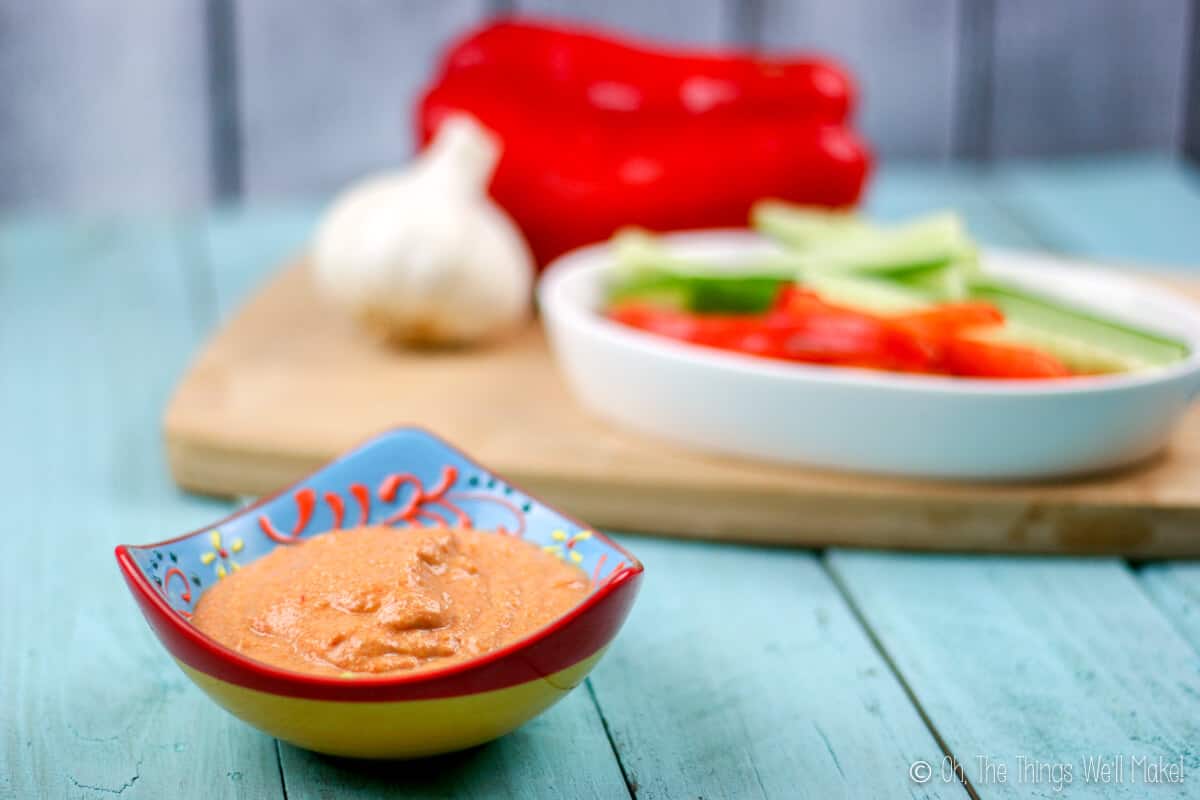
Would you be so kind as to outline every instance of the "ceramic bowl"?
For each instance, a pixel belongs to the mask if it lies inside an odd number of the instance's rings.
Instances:
[[[1172,366],[1137,373],[1043,381],[969,380],[779,362],[680,343],[625,327],[601,317],[605,275],[614,262],[610,248],[604,244],[573,251],[550,265],[539,286],[539,300],[555,356],[580,403],[599,416],[636,430],[698,448],[774,461],[905,476],[979,480],[1039,479],[1087,473],[1137,463],[1161,449],[1200,388],[1200,311],[1185,298],[1110,270],[1088,268],[1043,255],[985,251],[983,271],[1044,293],[1187,341],[1192,355]],[[759,236],[743,231],[708,231],[665,236],[666,244],[680,256],[717,261],[736,259],[769,247]]]
[[[148,545],[116,547],[116,556],[125,580],[154,632],[188,677],[226,710],[266,733],[305,748],[339,756],[382,758],[421,757],[470,747],[503,735],[552,705],[583,680],[611,642],[630,610],[644,568],[634,557],[613,541],[530,497],[431,434],[417,429],[398,429],[382,435],[339,458],[295,486],[190,534]],[[328,530],[370,523],[403,527],[433,524],[462,525],[521,537],[583,568],[593,581],[589,595],[575,607],[544,628],[500,650],[442,669],[385,677],[321,677],[285,671],[245,657],[210,638],[191,624],[190,616],[203,593],[228,574],[274,550]]]

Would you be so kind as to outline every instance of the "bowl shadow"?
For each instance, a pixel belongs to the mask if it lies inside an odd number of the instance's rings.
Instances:
[[[418,759],[376,760],[329,756],[279,742],[279,756],[286,781],[296,780],[302,784],[334,787],[348,795],[381,796],[385,793],[399,793],[404,796],[432,796],[487,795],[490,783],[494,791],[495,776],[504,774],[503,763],[520,756],[522,735],[519,730],[497,740],[461,751]]]

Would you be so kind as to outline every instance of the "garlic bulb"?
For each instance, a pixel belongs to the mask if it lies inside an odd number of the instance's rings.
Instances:
[[[497,138],[468,115],[448,116],[429,147],[407,169],[362,180],[337,198],[318,227],[311,253],[316,283],[323,293],[393,342],[414,344],[461,344],[487,339],[514,327],[530,313],[533,264],[529,249],[509,217],[487,197],[487,187],[501,151]]]

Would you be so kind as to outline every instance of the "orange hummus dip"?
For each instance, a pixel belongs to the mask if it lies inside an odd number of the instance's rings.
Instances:
[[[192,620],[198,628],[221,643],[249,657],[288,670],[313,674],[392,673],[446,666],[492,652],[542,627],[576,605],[588,592],[590,582],[581,570],[520,539],[476,531],[439,528],[398,529],[375,526],[326,533],[292,546],[281,547],[218,582],[201,597]]]

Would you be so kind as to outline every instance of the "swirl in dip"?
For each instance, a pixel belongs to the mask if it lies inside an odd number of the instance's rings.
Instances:
[[[201,597],[192,620],[200,630],[243,655],[284,669],[312,674],[393,673],[448,666],[496,650],[546,625],[578,603],[589,591],[589,580],[580,569],[521,539],[466,529],[424,528],[399,529],[374,526],[326,533],[276,550],[218,582]]]

